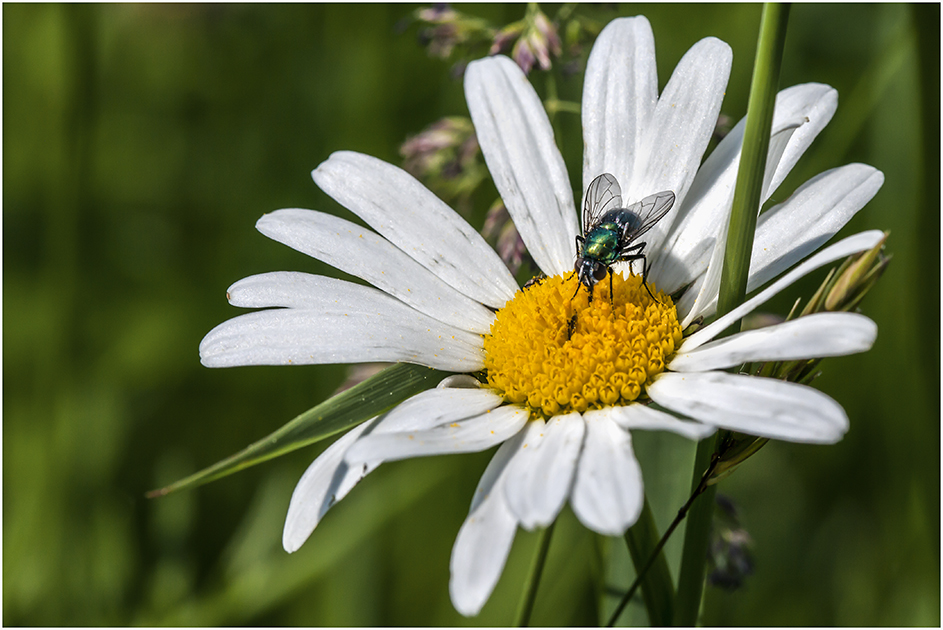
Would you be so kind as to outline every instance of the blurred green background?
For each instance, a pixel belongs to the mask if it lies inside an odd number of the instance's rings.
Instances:
[[[412,29],[395,28],[415,7],[403,5],[3,5],[3,624],[8,625],[510,625],[536,537],[519,533],[502,579],[480,617],[466,621],[452,609],[447,588],[450,549],[490,453],[409,461],[382,466],[329,514],[301,551],[290,556],[281,549],[281,527],[295,481],[324,444],[305,449],[192,491],[146,501],[144,492],[193,472],[242,448],[330,395],[346,376],[344,366],[258,367],[212,370],[201,367],[196,349],[203,334],[238,311],[226,304],[224,291],[235,279],[283,268],[330,274],[334,271],[256,233],[252,224],[265,212],[284,207],[308,207],[349,215],[316,188],[307,174],[334,150],[358,150],[400,164],[399,144],[445,115],[467,115],[461,83],[450,77],[450,64],[429,57]],[[852,431],[833,447],[771,443],[718,488],[734,501],[755,545],[755,571],[735,593],[708,587],[703,620],[708,625],[940,625],[939,5],[800,5],[791,12],[781,86],[818,80],[840,91],[839,112],[776,196],[781,199],[816,172],[857,160],[885,172],[885,187],[842,233],[871,228],[889,229],[893,264],[862,306],[881,328],[875,348],[865,355],[826,361],[817,386],[845,405]],[[735,60],[722,112],[738,120],[745,110],[761,7],[741,5],[584,6],[576,10],[604,23],[619,15],[645,14],[654,29],[661,88],[685,50],[707,35],[730,43]],[[595,624],[601,559],[625,546],[587,532],[566,509],[556,530],[533,619],[535,625]],[[688,484],[691,459],[659,455],[657,439],[638,438],[648,491],[663,529],[681,502],[658,491],[659,473]],[[579,186],[581,145],[578,115],[559,114],[559,139],[575,187]],[[462,5],[460,9],[501,25],[523,17],[525,6]],[[818,274],[768,306],[781,313],[822,279]],[[579,102],[582,73],[557,79],[560,97]],[[489,181],[476,197],[477,220],[495,194]]]

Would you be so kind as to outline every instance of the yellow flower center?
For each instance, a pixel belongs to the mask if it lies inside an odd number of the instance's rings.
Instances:
[[[587,289],[581,288],[574,299],[578,277],[572,274],[550,277],[520,291],[497,313],[489,334],[484,336],[485,364],[488,384],[512,403],[525,404],[544,417],[626,403],[636,400],[653,377],[664,370],[666,361],[683,339],[673,302],[649,283],[658,300],[651,299],[639,276],[631,275],[625,280],[619,273],[613,276],[613,294],[610,302],[608,278],[597,282],[591,304]]]

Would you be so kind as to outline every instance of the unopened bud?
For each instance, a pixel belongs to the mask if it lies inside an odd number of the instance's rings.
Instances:
[[[522,69],[525,74],[528,74],[532,68],[536,60],[536,56],[527,37],[520,37],[514,47],[512,53],[512,57],[517,65]]]
[[[825,309],[829,311],[848,310],[854,307],[871,287],[885,270],[890,259],[881,253],[889,232],[885,232],[884,236],[875,247],[854,257],[849,265],[837,279],[825,298]]]
[[[511,44],[520,37],[524,29],[525,24],[524,21],[517,21],[499,30],[494,36],[491,47],[489,51],[489,55],[495,55],[505,51],[513,45]]]
[[[446,3],[436,3],[431,7],[420,9],[416,12],[416,17],[420,20],[434,24],[442,24],[456,21],[459,15]]]
[[[556,28],[543,12],[538,11],[534,17],[533,28],[531,35],[531,45],[534,50],[541,65],[542,69],[547,70],[551,67],[550,55],[558,57],[561,55],[562,51],[561,41]]]
[[[522,20],[506,26],[495,35],[489,54],[493,55],[505,50],[514,42],[511,57],[527,75],[536,63],[543,70],[549,70],[551,66],[551,56],[559,57],[562,52],[561,40],[556,27],[536,5],[530,5],[526,17]]]
[[[419,35],[421,43],[427,46],[429,54],[434,57],[442,59],[448,59],[456,45],[460,43],[459,32],[457,28],[451,24],[441,24],[421,30]]]
[[[432,7],[417,10],[412,14],[414,20],[427,25],[418,32],[420,43],[427,47],[430,55],[443,59],[449,59],[459,47],[463,49],[479,46],[493,37],[494,29],[484,20],[457,11],[446,4],[437,4]]]
[[[454,201],[456,210],[464,214],[470,211],[470,201],[472,193],[488,174],[480,158],[480,150],[471,120],[463,117],[446,117],[430,125],[417,135],[409,137],[400,147],[400,153],[404,159],[403,167],[449,204]]]
[[[474,135],[474,127],[469,119],[460,117],[446,117],[428,126],[420,133],[410,137],[400,146],[400,153],[404,160],[404,168],[413,175],[421,179],[428,176],[441,174],[448,169],[451,162],[459,162],[458,172],[462,162],[470,157],[473,158],[478,149],[477,141]]]

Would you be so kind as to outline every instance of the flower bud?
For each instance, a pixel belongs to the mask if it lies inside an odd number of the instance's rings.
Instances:
[[[885,232],[884,238],[872,249],[855,256],[845,270],[839,276],[825,298],[825,310],[832,311],[847,311],[855,306],[883,273],[889,263],[890,257],[883,256],[882,251],[889,232]]]
[[[495,36],[489,54],[493,55],[503,51],[514,42],[511,57],[527,75],[536,63],[544,71],[551,69],[551,56],[559,57],[562,52],[561,40],[556,27],[536,5],[530,5],[524,19],[504,27]]]

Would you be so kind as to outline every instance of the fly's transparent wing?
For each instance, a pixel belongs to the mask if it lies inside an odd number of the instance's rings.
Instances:
[[[648,231],[669,212],[675,200],[675,194],[671,191],[664,191],[649,196],[634,204],[627,209],[635,215],[638,220],[627,223],[623,236],[624,243],[628,244]]]
[[[622,207],[621,187],[615,177],[609,173],[603,173],[594,179],[587,189],[582,217],[582,227],[584,237],[607,211]]]

